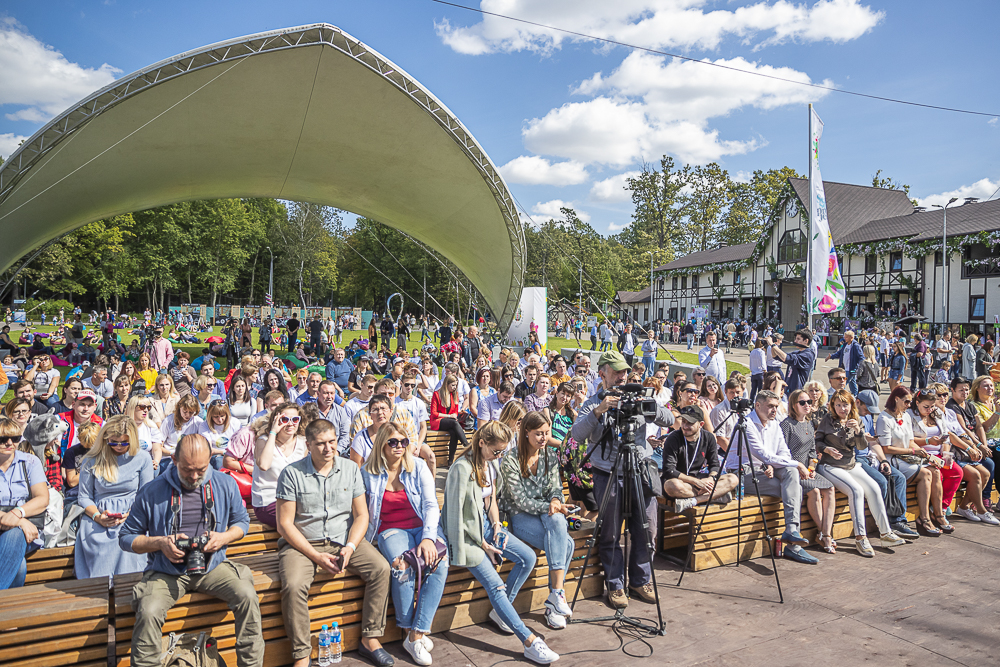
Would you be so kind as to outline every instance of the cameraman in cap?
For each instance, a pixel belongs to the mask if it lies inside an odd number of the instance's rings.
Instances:
[[[174,465],[153,481],[139,489],[130,514],[120,532],[119,543],[124,551],[153,554],[142,578],[133,588],[132,606],[136,613],[131,645],[131,664],[135,667],[159,667],[162,650],[162,627],[170,608],[186,593],[196,591],[223,599],[235,615],[237,666],[258,667],[263,664],[264,644],[261,632],[261,616],[251,570],[247,566],[226,559],[226,546],[247,534],[249,517],[240,497],[238,486],[229,476],[218,473],[210,465],[211,447],[202,435],[187,435],[180,439],[174,454]],[[204,568],[200,574],[192,573],[200,567]]]
[[[609,487],[608,516],[603,517],[602,531],[598,538],[598,554],[605,572],[609,604],[616,609],[626,608],[629,600],[624,590],[624,558],[620,541],[622,520],[619,514],[620,499],[625,489],[624,479],[620,477],[612,484],[611,476],[619,451],[618,444],[612,437],[621,396],[609,394],[624,383],[629,367],[620,351],[607,351],[600,357],[598,365],[599,383],[596,391],[581,407],[571,432],[572,437],[578,442],[587,442],[587,452],[592,467],[595,499],[600,503]],[[632,543],[628,564],[630,593],[646,602],[655,602],[651,568],[651,557],[642,525],[642,515],[636,510],[630,517],[628,527]],[[647,424],[641,416],[636,416],[635,442],[642,459],[652,459],[653,451],[646,437]],[[664,428],[673,425],[673,414],[667,409],[661,406],[653,423]],[[645,505],[643,509],[647,516],[651,515],[656,504],[655,496],[644,500]]]

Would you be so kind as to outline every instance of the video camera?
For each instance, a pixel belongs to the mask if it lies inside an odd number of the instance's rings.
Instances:
[[[751,400],[744,398],[735,398],[730,400],[730,410],[740,414],[744,414],[748,412],[752,405]]]
[[[185,552],[185,574],[190,575],[197,575],[204,574],[206,570],[206,561],[204,549],[208,542],[208,536],[203,535],[192,538],[179,538],[175,540],[175,546],[180,550]]]
[[[654,387],[644,387],[637,383],[629,383],[616,388],[610,391],[601,390],[598,394],[601,401],[607,395],[621,397],[615,415],[618,420],[641,416],[645,421],[652,421],[657,415],[658,405],[653,397]]]

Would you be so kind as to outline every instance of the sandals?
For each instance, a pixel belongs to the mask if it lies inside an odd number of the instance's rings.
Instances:
[[[947,519],[944,515],[935,515],[932,519],[933,523],[944,533],[949,534],[954,532],[954,526],[949,523]]]
[[[934,527],[934,526],[930,519],[924,518],[920,518],[915,522],[917,531],[920,535],[924,536],[941,537],[942,531]]]
[[[817,538],[817,542],[821,543],[821,545],[824,551],[829,554],[836,554],[836,542],[832,538],[832,536],[821,533],[818,533]],[[824,543],[824,539],[829,542]]]

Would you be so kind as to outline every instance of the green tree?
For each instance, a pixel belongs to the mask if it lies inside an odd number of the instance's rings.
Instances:
[[[787,166],[778,169],[762,170],[755,170],[749,182],[745,183],[730,182],[726,195],[728,207],[718,234],[719,239],[729,245],[736,245],[757,241],[763,232],[766,223],[786,188],[788,178],[802,177],[793,169]]]

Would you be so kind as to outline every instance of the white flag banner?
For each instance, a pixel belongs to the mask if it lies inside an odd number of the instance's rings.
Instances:
[[[810,142],[809,179],[810,187],[810,235],[809,296],[808,301],[810,314],[826,314],[838,311],[843,307],[846,299],[846,293],[830,231],[824,186],[817,158],[824,125],[811,104],[809,124]]]

